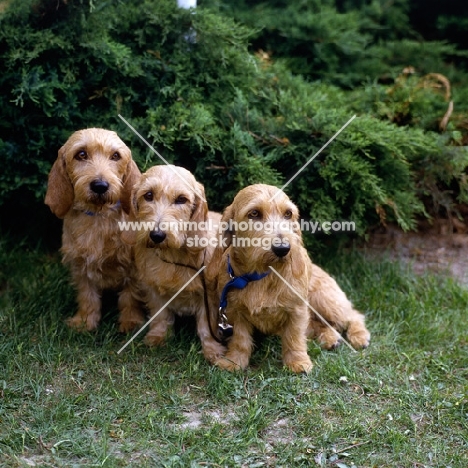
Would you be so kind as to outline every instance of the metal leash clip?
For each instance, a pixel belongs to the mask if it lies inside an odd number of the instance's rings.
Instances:
[[[233,326],[228,323],[228,321],[227,317],[224,312],[226,308],[220,307],[218,311],[218,330],[223,339],[227,339],[231,337],[233,333]]]

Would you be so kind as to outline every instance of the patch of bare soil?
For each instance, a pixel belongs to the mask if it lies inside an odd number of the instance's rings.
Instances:
[[[456,219],[448,220],[440,219],[430,224],[426,222],[421,223],[418,232],[404,232],[393,224],[380,228],[371,234],[370,240],[363,247],[368,254],[385,254],[396,260],[400,260],[411,265],[416,274],[422,274],[429,271],[451,275],[464,286],[468,287],[468,225]]]

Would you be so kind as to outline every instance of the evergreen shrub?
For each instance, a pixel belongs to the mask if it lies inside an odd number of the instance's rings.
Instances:
[[[112,1],[84,0],[17,0],[0,15],[0,53],[3,69],[0,79],[0,145],[3,167],[0,177],[0,205],[26,191],[34,194],[34,203],[42,203],[48,173],[59,148],[74,130],[96,126],[115,130],[131,148],[141,170],[162,162],[119,118],[119,114],[129,121],[168,161],[189,168],[205,186],[211,209],[222,210],[242,186],[258,182],[283,185],[356,113],[357,117],[286,189],[299,206],[303,216],[321,220],[347,219],[355,221],[361,234],[370,225],[394,218],[405,230],[414,227],[415,216],[424,213],[420,170],[450,157],[454,140],[417,126],[403,125],[383,119],[365,89],[357,100],[333,83],[322,80],[311,81],[291,72],[286,62],[270,60],[270,55],[249,53],[249,43],[255,31],[220,12],[201,7],[194,11],[178,9],[175,0]],[[460,155],[460,161],[443,175],[449,184],[464,171],[466,160]]]

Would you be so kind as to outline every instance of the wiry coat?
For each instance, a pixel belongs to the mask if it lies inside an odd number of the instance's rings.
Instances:
[[[141,174],[132,159],[130,150],[114,132],[102,129],[91,128],[75,132],[58,152],[58,156],[50,172],[45,202],[58,217],[64,219],[61,250],[63,261],[70,269],[73,282],[77,289],[78,312],[66,322],[69,326],[79,329],[94,330],[98,325],[101,315],[101,296],[104,289],[119,289],[120,331],[126,332],[143,323],[144,319],[137,298],[138,290],[134,278],[133,253],[131,247],[122,242],[120,235],[119,222],[128,221],[129,200],[132,187]]]
[[[135,245],[135,260],[138,271],[140,282],[145,285],[146,295],[146,303],[152,317],[145,341],[148,345],[157,346],[164,343],[174,321],[174,315],[195,315],[197,330],[205,357],[212,363],[225,351],[223,347],[214,340],[210,332],[204,300],[203,284],[200,275],[187,285],[186,284],[211,258],[214,248],[213,244],[203,247],[196,245],[196,239],[211,242],[216,240],[217,226],[221,216],[208,210],[203,186],[197,182],[190,172],[178,166],[155,166],[147,171],[133,190],[132,201],[133,218],[138,222],[146,224],[146,228],[141,224],[139,230],[123,233],[124,240]],[[212,224],[205,229],[203,223],[207,223],[211,220]],[[184,223],[192,223],[184,227]]]
[[[355,331],[360,334],[352,343],[358,347],[367,346],[369,335],[363,324],[362,315],[353,310],[349,301],[333,279],[311,262],[303,245],[300,231],[295,223],[299,216],[297,208],[283,192],[279,193],[277,188],[262,184],[257,184],[243,189],[236,196],[233,202],[224,212],[222,221],[226,223],[233,221],[237,227],[250,221],[262,223],[258,229],[226,231],[228,248],[218,247],[207,270],[211,307],[216,307],[225,285],[230,279],[227,268],[228,256],[235,275],[269,272],[266,277],[249,283],[245,289],[231,289],[228,294],[228,303],[225,313],[234,330],[226,355],[216,362],[217,366],[230,370],[246,368],[253,348],[252,333],[255,328],[266,334],[280,335],[282,342],[283,363],[294,372],[309,372],[313,365],[307,353],[307,336],[315,336],[322,341],[324,347],[332,347],[338,344],[340,336],[336,330],[328,328],[315,318],[314,309],[341,331],[348,330],[348,336],[354,332],[354,321],[364,328]],[[241,236],[249,242],[238,242]]]

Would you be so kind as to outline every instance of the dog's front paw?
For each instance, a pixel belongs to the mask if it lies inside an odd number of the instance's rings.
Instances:
[[[215,361],[215,365],[220,368],[231,372],[243,370],[247,367],[249,358],[246,356],[236,353],[228,353],[224,356]]]
[[[95,330],[98,326],[100,318],[100,316],[96,314],[85,315],[78,313],[76,315],[67,319],[66,323],[69,327],[74,329],[78,331],[91,331]]]
[[[145,336],[144,341],[144,342],[147,346],[154,347],[160,347],[164,345],[166,343],[167,339],[166,335],[153,334],[149,333]]]
[[[205,359],[212,364],[216,364],[219,359],[225,354],[226,348],[221,344],[217,342],[213,341],[208,343],[206,342],[202,343],[202,348]]]
[[[120,321],[119,328],[119,332],[124,333],[128,333],[138,328],[139,328],[145,323],[144,320],[134,319],[136,320],[130,320]]]
[[[294,360],[290,360],[284,359],[284,363],[292,372],[297,373],[308,373],[313,369],[313,364],[308,355],[306,355],[302,358],[297,358]]]

